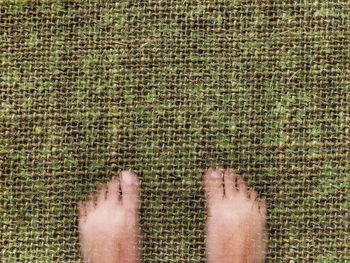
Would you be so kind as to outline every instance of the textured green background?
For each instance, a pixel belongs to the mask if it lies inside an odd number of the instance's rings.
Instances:
[[[182,0],[112,1],[2,1],[0,7],[0,58],[1,62],[0,111],[0,262],[80,262],[76,223],[75,205],[100,182],[107,181],[121,169],[133,169],[140,173],[142,180],[142,225],[144,233],[143,254],[145,262],[203,262],[205,250],[204,239],[205,207],[200,179],[203,171],[210,166],[233,167],[268,200],[269,208],[268,227],[270,235],[267,262],[350,262],[348,236],[350,165],[350,5],[348,1],[235,0],[209,1]]]

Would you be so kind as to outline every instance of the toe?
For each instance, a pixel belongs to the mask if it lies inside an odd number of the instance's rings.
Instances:
[[[256,200],[258,195],[256,191],[253,189],[249,189],[248,194],[249,199],[253,201],[255,201]]]
[[[91,194],[87,201],[85,203],[86,214],[88,214],[92,212],[95,208],[96,200],[96,196],[95,194]]]
[[[84,226],[86,225],[87,217],[87,211],[86,202],[79,201],[77,208],[79,216],[78,219],[78,227],[80,232],[83,231]]]
[[[268,215],[267,214],[267,205],[265,200],[260,200],[258,204],[258,206],[260,214],[262,214],[264,216]]]
[[[78,201],[78,205],[77,207],[79,216],[79,220],[84,220],[86,218],[87,210],[86,212],[86,207],[84,202],[80,201],[79,203]]]
[[[239,192],[240,193],[248,197],[247,186],[242,176],[238,176],[237,179],[237,183],[236,185]]]
[[[222,200],[223,198],[224,191],[223,184],[223,169],[212,169],[210,168],[204,175],[204,183],[206,194],[207,201],[209,206],[214,203]]]
[[[233,196],[236,192],[237,191],[235,187],[235,183],[236,177],[232,170],[229,169],[224,172],[224,184],[225,194],[225,198],[229,199],[233,197]]]
[[[98,186],[97,195],[97,203],[101,203],[102,202],[106,199],[107,193],[107,186],[106,184],[102,184]]]
[[[140,189],[139,185],[139,181],[136,174],[132,172],[128,171],[122,171],[120,175],[120,181],[122,196],[122,203],[124,207],[127,207],[131,209],[137,209],[139,205],[139,189]]]
[[[120,182],[118,177],[113,177],[112,180],[107,183],[107,199],[110,200],[115,203],[119,203],[120,195]]]

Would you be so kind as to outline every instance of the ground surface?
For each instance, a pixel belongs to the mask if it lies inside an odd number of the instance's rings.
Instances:
[[[159,262],[202,262],[205,255],[204,231],[205,219],[204,193],[201,181],[202,172],[211,166],[233,167],[267,200],[269,207],[268,221],[269,245],[267,260],[272,262],[337,262],[346,261],[349,244],[346,240],[350,165],[349,157],[350,13],[348,1],[158,1],[84,1],[2,1],[0,5],[0,213],[0,258],[5,262],[76,262],[80,260],[78,242],[76,204],[100,183],[107,181],[121,170],[134,169],[142,179],[141,224],[144,230],[143,257]]]

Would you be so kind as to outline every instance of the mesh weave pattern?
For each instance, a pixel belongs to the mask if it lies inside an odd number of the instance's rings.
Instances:
[[[0,6],[0,57],[1,61],[0,100],[0,262],[80,262],[76,223],[75,205],[101,182],[105,182],[122,169],[134,169],[142,179],[142,199],[143,257],[145,262],[201,262],[205,260],[204,226],[206,214],[201,177],[204,170],[210,166],[233,167],[265,198],[269,205],[268,229],[270,234],[267,262],[350,262],[348,232],[350,157],[350,6],[347,0],[294,1],[290,0],[213,0],[83,1],[16,1],[2,0]]]

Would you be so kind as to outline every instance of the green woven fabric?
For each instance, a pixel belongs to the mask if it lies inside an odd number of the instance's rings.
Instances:
[[[205,258],[205,205],[201,177],[204,170],[211,166],[233,167],[267,200],[269,207],[268,225],[269,237],[268,262],[350,262],[348,236],[350,157],[350,5],[347,0],[290,1],[222,0],[75,1],[16,1],[2,0],[0,6],[0,252],[1,262],[80,262],[77,227],[76,203],[81,200],[100,183],[107,181],[124,168],[138,171],[142,180],[142,199],[141,220],[143,231],[142,253],[145,262],[203,262]]]

